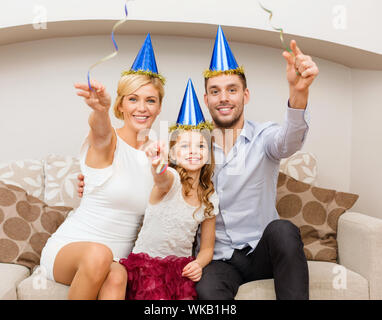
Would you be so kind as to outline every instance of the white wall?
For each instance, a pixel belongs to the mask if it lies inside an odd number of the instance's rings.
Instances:
[[[382,27],[382,21],[379,16],[382,11],[382,2],[378,0],[303,0],[261,0],[263,5],[273,11],[274,15],[272,22],[274,26],[283,28],[286,33],[334,42],[382,54],[382,42],[378,41]],[[203,23],[219,24],[273,31],[268,22],[268,14],[261,9],[256,0],[160,0],[136,0],[128,2],[129,12],[129,19],[135,20]],[[124,15],[123,7],[126,0],[115,0],[111,1],[99,0],[68,0],[64,1],[52,0],[1,0],[0,5],[0,27],[7,27],[34,23],[42,16],[46,17],[48,23],[52,21],[121,19]]]
[[[355,206],[355,210],[367,212],[369,214],[376,217],[382,218],[382,198],[380,182],[382,181],[382,124],[381,126],[382,112],[381,104],[382,98],[382,72],[377,71],[352,70],[353,88],[353,119],[352,142],[351,186],[352,190],[361,195]]]
[[[81,144],[88,131],[87,121],[90,110],[75,93],[73,83],[77,81],[85,82],[88,67],[98,60],[112,51],[109,37],[103,36],[52,39],[20,43],[0,47],[0,162],[28,158],[42,158],[50,153],[77,155]],[[304,149],[317,155],[319,167],[319,185],[350,192],[352,102],[351,69],[322,59],[314,58],[320,69],[320,74],[311,88],[309,107],[311,120],[309,133]],[[181,103],[188,78],[192,78],[206,117],[209,118],[208,110],[203,105],[203,82],[202,73],[209,65],[214,41],[204,39],[156,36],[152,38],[159,70],[167,79],[165,99],[160,120],[175,121]],[[246,118],[257,121],[266,121],[271,120],[281,123],[284,119],[288,94],[288,87],[285,75],[285,62],[280,50],[248,44],[231,42],[231,47],[239,64],[244,64],[251,93],[251,101],[246,107]],[[146,35],[139,36],[119,36],[118,41],[120,51],[117,57],[96,67],[92,72],[91,77],[103,81],[114,99],[117,81],[122,70],[129,69]],[[114,119],[112,124],[119,126],[121,121]],[[159,120],[154,127],[159,134]]]

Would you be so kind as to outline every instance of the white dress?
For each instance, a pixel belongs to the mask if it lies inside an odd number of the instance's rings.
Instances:
[[[182,192],[182,187],[179,174],[174,168],[167,167],[174,175],[174,181],[170,190],[162,200],[157,204],[153,205],[149,203],[146,210],[142,227],[132,252],[135,253],[145,253],[154,258],[157,257],[163,258],[170,255],[174,255],[180,257],[188,257],[192,255],[192,247],[199,224],[204,221],[204,204],[195,214],[195,219],[192,215],[197,208],[190,205],[185,201]],[[210,200],[214,204],[213,215],[219,214],[219,204],[216,192],[211,195]]]
[[[102,169],[89,168],[85,163],[86,156],[89,145],[87,139],[81,149],[80,158],[81,171],[85,177],[85,184],[84,193],[79,207],[70,213],[68,217],[48,240],[42,251],[40,264],[49,279],[54,280],[53,273],[53,267],[56,255],[62,247],[72,242],[87,241],[100,243],[109,247],[113,253],[115,261],[127,256],[131,251],[137,236],[138,229],[141,224],[153,185],[153,180],[151,172],[151,165],[144,152],[133,148],[120,138],[117,133],[117,141],[112,165]]]

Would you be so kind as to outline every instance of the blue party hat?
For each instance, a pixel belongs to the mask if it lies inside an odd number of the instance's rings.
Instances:
[[[134,61],[133,65],[129,71],[124,71],[121,75],[136,74],[141,74],[149,76],[159,78],[164,84],[165,80],[164,77],[159,74],[158,71],[155,56],[152,45],[150,33],[148,33],[144,42],[139,52]]]
[[[219,25],[216,36],[215,43],[211,60],[209,70],[204,71],[204,77],[208,78],[222,74],[244,74],[243,67],[239,67],[233,54],[227,41],[223,31],[220,25]]]
[[[176,123],[176,124],[170,127],[170,131],[177,129],[191,130],[192,129],[212,129],[212,125],[210,122],[206,122],[202,111],[191,79],[189,79],[187,85],[183,100],[181,106]]]

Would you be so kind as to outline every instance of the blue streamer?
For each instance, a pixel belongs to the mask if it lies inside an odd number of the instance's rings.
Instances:
[[[115,50],[113,53],[103,58],[92,65],[89,69],[87,75],[88,86],[90,90],[94,92],[94,90],[91,86],[90,81],[90,70],[94,68],[95,66],[112,58],[116,56],[118,52],[118,46],[115,39],[114,33],[117,28],[118,27],[122,24],[127,21],[128,15],[127,5],[126,3],[124,7],[125,11],[125,18],[119,21],[114,25],[112,30],[111,37]]]

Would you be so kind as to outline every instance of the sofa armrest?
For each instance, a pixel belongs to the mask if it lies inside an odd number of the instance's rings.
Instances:
[[[25,279],[30,276],[30,271],[27,267],[20,265],[8,263],[0,263],[0,300],[17,300],[17,291],[16,289],[18,284]]]
[[[369,289],[370,299],[382,299],[382,219],[377,218],[354,212],[347,212],[339,217],[337,238],[338,244],[338,249],[339,263],[349,269],[360,274],[369,281]]]

